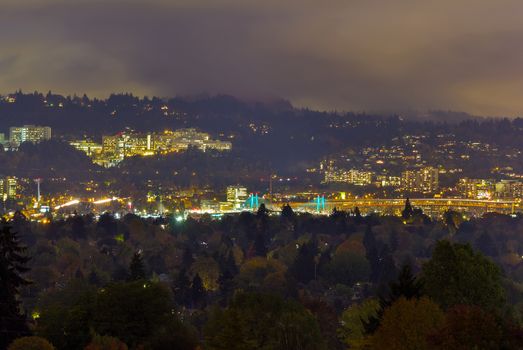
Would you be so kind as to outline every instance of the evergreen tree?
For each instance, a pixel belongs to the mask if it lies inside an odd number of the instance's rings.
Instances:
[[[72,225],[71,223],[71,228],[72,234],[75,239],[85,239],[87,235],[86,231],[85,224],[83,217],[78,215],[76,215],[71,219]]]
[[[175,302],[179,305],[186,306],[190,306],[191,292],[191,285],[185,269],[182,268],[179,272],[173,288],[174,292],[174,298]]]
[[[383,286],[387,287],[391,281],[397,277],[398,273],[393,256],[388,245],[384,245],[379,254],[376,262],[375,269],[370,279],[375,282],[379,286]]]
[[[220,291],[222,295],[222,300],[224,303],[224,307],[227,303],[234,290],[234,277],[239,273],[238,268],[232,251],[229,252],[226,258],[218,259],[219,263],[220,271],[220,275],[218,281],[220,287]]]
[[[183,253],[182,259],[182,263],[181,267],[187,270],[187,268],[188,270],[194,261],[193,253],[190,247],[186,247]]]
[[[410,202],[409,198],[407,198],[405,204],[405,206],[402,212],[402,216],[405,220],[409,219],[412,215],[413,213],[413,209]]]
[[[259,231],[256,235],[255,239],[254,244],[255,255],[265,257],[267,253],[267,249],[268,250],[266,246],[264,234],[260,232]]]
[[[264,234],[267,232],[269,221],[269,216],[268,214],[269,212],[266,207],[263,203],[259,206],[256,216],[258,222],[257,224],[257,228],[258,226],[257,232],[262,232],[260,233]]]
[[[31,283],[21,276],[29,270],[26,266],[30,258],[25,255],[26,248],[22,246],[16,234],[4,220],[0,232],[0,349],[5,349],[12,340],[18,337],[28,334],[28,329],[26,323],[26,317],[21,308],[21,303],[19,299],[20,288]]]
[[[90,270],[90,272],[87,279],[89,284],[92,285],[96,286],[100,285],[100,279],[94,268]]]
[[[235,276],[239,272],[236,264],[236,260],[235,259],[232,251],[229,251],[229,252],[226,259],[223,259],[223,261],[220,267],[222,273],[226,272],[232,276]]]
[[[281,216],[283,218],[288,220],[292,220],[295,218],[295,214],[291,206],[288,203],[282,207]]]
[[[360,223],[362,221],[362,217],[359,207],[356,206],[354,209],[354,213],[356,220],[357,223]]]
[[[414,298],[419,299],[423,295],[422,290],[423,286],[420,280],[419,280],[413,275],[411,266],[409,264],[405,264],[400,271],[397,280],[390,283],[390,293],[387,302],[389,306],[401,297],[405,297],[406,299],[410,299]]]
[[[363,244],[365,248],[366,252],[366,257],[370,265],[371,269],[371,280],[376,282],[377,277],[380,273],[380,256],[378,248],[378,243],[372,230],[371,225],[368,225],[364,234],[363,240]]]
[[[136,252],[135,252],[132,258],[130,265],[130,280],[134,281],[136,280],[145,279],[145,267],[144,265],[142,256],[140,251]]]
[[[313,241],[302,244],[298,251],[298,253],[293,263],[289,269],[290,274],[298,281],[303,283],[307,283],[316,277],[317,268],[316,261],[317,246],[316,242]]]
[[[205,288],[204,288],[202,280],[198,273],[196,274],[193,279],[191,289],[191,298],[193,307],[199,307],[204,306],[205,303],[205,299],[207,294]]]
[[[393,229],[390,234],[389,237],[389,241],[388,245],[389,245],[392,252],[394,252],[398,249],[399,243],[399,236],[398,232],[394,229]]]
[[[365,330],[367,334],[372,334],[377,330],[381,323],[383,317],[384,311],[401,298],[404,298],[408,300],[413,299],[420,299],[423,295],[423,291],[422,293],[423,286],[420,280],[416,279],[412,272],[411,266],[408,264],[404,264],[396,280],[389,283],[389,291],[388,295],[381,295],[379,298],[379,308],[376,313],[376,316],[369,317],[367,321],[363,322]]]
[[[268,217],[268,212],[269,212],[264,203],[262,203],[259,207],[257,211],[257,217],[261,218],[263,219]]]

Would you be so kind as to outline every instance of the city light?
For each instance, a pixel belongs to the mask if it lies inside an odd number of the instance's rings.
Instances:
[[[62,208],[78,204],[79,202],[80,204],[80,200],[76,199],[74,200],[72,200],[61,205],[56,206],[56,207],[53,209],[58,210]]]
[[[112,197],[110,198],[106,198],[98,200],[93,202],[93,204],[103,204],[118,200],[120,199],[117,197]]]

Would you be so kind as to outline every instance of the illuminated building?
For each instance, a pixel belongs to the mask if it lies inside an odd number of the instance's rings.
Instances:
[[[25,125],[21,127],[10,127],[10,137],[9,139],[12,144],[18,146],[24,142],[28,142],[37,143],[42,141],[51,139],[51,128],[46,126]]]
[[[5,135],[4,133],[0,133],[0,145],[4,146],[4,147],[8,146],[9,142],[10,141],[5,139]]]
[[[209,134],[202,132],[200,132],[193,128],[188,128],[186,129],[181,129],[173,131],[166,130],[164,133],[153,135],[154,148],[159,151],[174,152],[184,151],[190,147],[194,147],[203,151],[210,149],[221,151],[232,150],[232,144],[231,142],[216,140],[211,140]]]
[[[368,185],[372,183],[373,173],[369,171],[362,171],[355,169],[346,170],[338,169],[330,169],[325,171],[324,183],[341,182],[355,185],[362,186]]]
[[[182,129],[174,131],[166,131],[162,133],[149,133],[145,134],[128,131],[122,132],[115,135],[107,135],[102,137],[102,148],[100,156],[92,158],[94,162],[104,166],[113,166],[127,157],[138,156],[148,156],[156,154],[163,154],[186,151],[190,147],[196,148],[204,152],[211,149],[219,151],[226,151],[232,149],[232,143],[218,140],[211,140],[209,134],[192,129]]]
[[[401,179],[402,188],[404,191],[413,192],[429,193],[433,192],[438,188],[439,182],[438,169],[431,167],[426,167],[416,170],[408,170],[403,172]]]
[[[227,202],[232,203],[234,209],[240,209],[242,204],[247,200],[249,196],[248,193],[247,188],[246,188],[242,186],[228,186],[226,192],[227,198]]]
[[[128,156],[143,155],[148,151],[151,151],[150,135],[146,135],[129,132],[122,132],[115,135],[102,137],[102,152],[105,154],[112,155],[118,159],[123,159]]]
[[[494,195],[496,188],[495,181],[488,179],[477,179],[463,178],[458,181],[457,188],[461,195],[466,198],[475,199],[491,199]]]
[[[0,178],[0,194],[5,201],[8,198],[12,198],[16,197],[17,193],[17,189],[18,181],[16,177],[8,176]]]
[[[91,140],[79,140],[77,141],[72,141],[71,140],[70,145],[83,152],[86,153],[87,156],[92,157],[92,156],[100,154],[102,151],[102,145]]]
[[[233,143],[216,140],[211,140],[204,142],[201,149],[204,151],[208,150],[208,149],[220,151],[227,151],[232,149],[232,144]]]
[[[376,181],[374,182],[377,187],[400,187],[401,185],[401,177],[396,176],[392,176],[380,175],[376,177]]]
[[[200,206],[200,210],[204,212],[219,212],[220,210],[220,202],[213,200],[201,200]]]
[[[523,199],[523,182],[516,180],[501,180],[495,184],[495,197],[503,199]]]

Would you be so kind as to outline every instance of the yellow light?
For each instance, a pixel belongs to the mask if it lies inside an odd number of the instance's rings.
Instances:
[[[56,210],[60,209],[61,208],[77,204],[80,202],[78,199],[74,199],[76,200],[72,200],[61,205],[56,206],[55,209]]]

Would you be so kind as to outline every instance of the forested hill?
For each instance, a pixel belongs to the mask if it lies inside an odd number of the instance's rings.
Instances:
[[[54,138],[77,138],[85,135],[99,140],[101,135],[112,134],[130,128],[139,131],[161,131],[167,129],[194,127],[210,133],[216,137],[231,140],[235,149],[244,157],[256,161],[269,161],[277,168],[292,166],[303,167],[300,163],[317,162],[320,158],[350,147],[359,148],[369,145],[375,146],[385,144],[394,138],[412,134],[427,134],[433,136],[452,133],[458,139],[490,143],[505,147],[520,148],[523,134],[523,119],[466,119],[467,114],[448,112],[432,112],[421,115],[417,120],[395,115],[371,115],[363,113],[324,112],[294,108],[288,101],[278,100],[267,102],[246,102],[227,95],[169,98],[139,98],[130,94],[114,94],[104,100],[83,97],[36,93],[26,94],[20,92],[3,97],[0,101],[0,130],[7,133],[10,126],[26,124],[48,125],[52,127]],[[453,119],[462,121],[458,123],[448,123]]]

